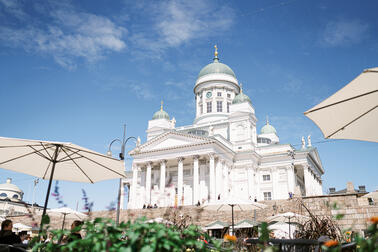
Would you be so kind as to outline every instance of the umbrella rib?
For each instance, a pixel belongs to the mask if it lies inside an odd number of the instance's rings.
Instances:
[[[48,171],[50,166],[52,163],[52,159],[51,159],[44,173],[43,178],[44,180],[45,178],[45,177]],[[58,148],[58,153],[56,154],[56,158],[58,156],[62,148],[62,146],[60,146],[59,150]]]
[[[46,148],[44,144],[41,142],[41,144],[49,157],[50,157],[50,160],[54,159],[53,158],[49,153]]]
[[[79,155],[83,158],[88,160],[104,168],[117,174],[123,177],[124,177],[124,175],[119,173],[108,167],[107,167],[100,163],[80,154],[81,153],[76,153]],[[99,155],[102,157],[103,157],[103,155]],[[91,153],[90,151],[89,153]]]
[[[31,147],[34,151],[20,156],[10,159],[0,163],[0,165],[16,160],[22,158],[36,153],[37,154],[45,158],[47,158],[38,152],[42,151],[41,150],[37,150],[33,148],[30,146],[23,146],[26,147]]]
[[[45,179],[45,177],[48,171],[51,164],[51,162],[49,162],[47,167],[42,178]]]
[[[0,146],[0,148],[12,148],[23,147],[38,146],[42,146],[39,144],[34,144],[30,145],[19,145],[5,146]]]
[[[66,147],[62,148],[62,150],[67,156],[67,157],[71,159],[71,160],[77,167],[88,179],[92,184],[94,183],[89,177],[81,168],[69,155],[66,151],[65,148]]]
[[[41,157],[42,157],[48,160],[49,161],[53,160],[51,159],[53,158],[50,159],[42,153],[40,152],[47,149],[43,148],[45,149],[36,150],[34,147],[30,146],[29,147],[37,152],[34,152]]]
[[[353,123],[359,119],[372,111],[378,107],[378,105],[376,105],[376,106],[364,113],[359,116],[342,127],[337,130],[333,133],[326,137],[326,138],[330,138],[331,137],[338,132],[344,129],[346,128],[344,127],[346,127]]]
[[[78,153],[80,151],[75,151],[77,152],[71,152],[73,153],[69,154],[66,152],[65,152],[67,156],[62,158],[59,160],[56,161],[58,162],[62,162],[69,161],[71,160],[80,158],[81,157],[71,158],[71,156]],[[69,150],[68,148],[67,150]]]
[[[94,155],[107,158],[113,160],[118,160],[111,157],[101,154],[94,152],[81,149],[76,148],[74,147],[70,147],[70,149],[72,149],[76,150],[80,152],[88,153]]]
[[[356,96],[340,101],[334,103],[318,108],[305,112],[304,113],[305,115],[319,110],[322,109],[332,106],[351,100],[362,97],[363,96],[365,96],[373,93],[378,92],[378,90],[374,90],[374,91],[367,92],[367,93]]]

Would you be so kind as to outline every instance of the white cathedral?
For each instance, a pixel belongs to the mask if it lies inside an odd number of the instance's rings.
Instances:
[[[255,110],[250,98],[244,93],[232,69],[228,66],[219,62],[218,53],[216,48],[213,62],[204,67],[200,72],[194,86],[194,91],[196,107],[196,117],[192,125],[176,127],[176,121],[163,110],[163,106],[156,112],[148,123],[147,136],[147,142],[139,145],[128,153],[133,157],[132,172],[127,173],[127,178],[122,182],[129,187],[128,208],[133,209],[138,209],[148,205],[157,205],[158,207],[185,206],[208,203],[216,203],[228,198],[257,201],[267,200],[286,199],[293,193],[309,196],[322,194],[322,176],[324,171],[316,148],[312,147],[310,137],[307,146],[302,136],[302,147],[298,149],[289,144],[281,144],[275,128],[267,122],[257,134]],[[124,201],[122,192],[121,206]]]

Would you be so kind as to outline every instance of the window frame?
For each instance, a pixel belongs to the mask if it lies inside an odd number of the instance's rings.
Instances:
[[[262,176],[263,182],[271,181],[271,177],[270,174],[263,174]],[[267,178],[269,179],[266,179]]]
[[[217,112],[223,112],[223,105],[222,101],[217,101]]]
[[[265,201],[273,200],[272,199],[272,192],[270,191],[266,191],[268,192],[263,192],[264,200]]]
[[[207,110],[207,113],[211,113],[212,111],[212,102],[210,101],[205,103],[207,104],[206,112]]]

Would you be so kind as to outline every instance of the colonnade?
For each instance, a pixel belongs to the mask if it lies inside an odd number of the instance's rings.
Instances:
[[[167,163],[177,163],[177,182],[176,186],[177,205],[183,205],[184,171],[184,164],[190,163],[192,166],[192,204],[202,203],[200,197],[201,193],[200,180],[200,169],[209,169],[209,180],[205,182],[208,187],[208,199],[212,202],[216,200],[221,195],[227,195],[229,185],[228,181],[229,177],[229,168],[231,165],[223,159],[211,153],[204,155],[195,155],[183,157],[178,157],[174,159],[166,160],[161,160],[153,162],[144,162],[142,163],[134,162],[132,169],[133,173],[131,187],[130,198],[130,202],[133,208],[137,208],[141,205],[146,204],[146,205],[151,204],[151,188],[155,185],[152,185],[151,178],[152,170],[156,168],[156,164],[160,169],[159,193],[162,198],[165,198]],[[137,198],[138,178],[139,174],[142,174],[142,171],[145,171],[145,201],[141,203]],[[200,167],[200,163],[205,163],[206,165]]]

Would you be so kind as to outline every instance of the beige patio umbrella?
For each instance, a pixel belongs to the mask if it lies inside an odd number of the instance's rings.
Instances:
[[[71,143],[42,141],[36,140],[30,140],[0,137],[0,168],[6,169],[38,177],[49,181],[47,193],[44,206],[43,215],[45,216],[51,187],[52,180],[63,180],[77,182],[83,182],[94,183],[99,181],[125,177],[123,162]]]
[[[80,219],[81,220],[89,217],[88,216],[88,215],[70,208],[66,207],[63,207],[59,208],[51,209],[47,211],[50,216],[52,215],[63,216],[62,229],[62,230],[64,229],[65,221],[66,217],[75,217]]]
[[[348,139],[378,142],[378,66],[364,71],[347,85],[325,100],[304,113],[309,118],[320,128],[325,138],[340,139]]]
[[[213,203],[209,203],[201,207],[205,210],[226,211],[231,211],[232,217],[232,234],[234,234],[234,207],[236,211],[240,210],[241,211],[245,211],[265,208],[267,205],[247,200],[238,199],[233,197],[230,197],[223,200],[217,201]]]
[[[14,225],[13,223],[13,228],[17,233],[21,231],[31,231],[32,229],[32,227],[21,223],[15,223]]]
[[[285,212],[287,213],[278,214],[267,218],[269,222],[274,222],[272,221],[278,222],[282,222],[286,223],[286,221],[289,225],[289,236],[291,239],[291,232],[290,227],[292,222],[302,223],[307,220],[309,219],[309,217],[291,212]]]

